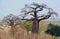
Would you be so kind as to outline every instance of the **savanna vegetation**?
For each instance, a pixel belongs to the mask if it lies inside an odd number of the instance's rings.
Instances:
[[[44,4],[42,4],[41,5],[37,3],[32,3],[33,4],[27,5],[26,3],[25,8],[23,8],[21,12],[22,14],[19,15],[19,16],[16,16],[12,14],[10,14],[6,16],[1,21],[0,23],[0,39],[56,39],[56,38],[54,38],[53,36],[58,37],[60,36],[60,25],[52,24],[52,23],[45,24],[44,22],[43,23],[41,21],[49,18],[52,17],[52,15],[54,15],[57,16],[58,14],[52,8],[47,7],[47,5]],[[46,11],[47,10],[47,13],[42,15],[41,14],[39,15],[40,11],[42,11],[45,10]],[[44,29],[44,27],[47,27]],[[43,28],[43,31],[42,28]],[[45,9],[47,9],[45,10]],[[43,26],[44,25],[44,27]],[[44,12],[45,13],[45,12]]]

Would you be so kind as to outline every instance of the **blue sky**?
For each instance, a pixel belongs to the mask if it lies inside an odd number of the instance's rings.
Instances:
[[[19,15],[21,10],[21,8],[23,8],[25,4],[30,4],[34,2],[39,3],[44,3],[48,6],[52,8],[59,14],[58,19],[60,16],[59,12],[60,14],[60,0],[0,0],[0,19],[1,19],[5,16],[11,13],[15,15]]]

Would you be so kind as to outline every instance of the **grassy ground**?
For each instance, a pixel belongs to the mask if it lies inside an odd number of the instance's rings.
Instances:
[[[47,24],[51,22],[52,21],[49,22],[44,21],[40,22],[40,34],[39,35],[35,34],[34,35],[30,33],[28,35],[26,30],[21,28],[22,27],[16,27],[14,33],[15,33],[13,38],[13,36],[11,36],[11,32],[9,31],[11,31],[11,27],[6,26],[2,27],[4,29],[0,29],[0,39],[53,39],[55,38],[50,35],[45,34],[44,31],[46,30],[47,26]],[[55,23],[55,22],[54,21],[54,23]],[[57,22],[56,21],[56,23],[57,23]],[[58,21],[58,23],[59,23],[59,22]]]

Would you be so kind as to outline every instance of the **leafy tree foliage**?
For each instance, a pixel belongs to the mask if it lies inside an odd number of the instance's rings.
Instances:
[[[22,23],[22,27],[26,29],[28,34],[29,31],[32,31],[32,22],[30,21],[23,21]]]
[[[48,34],[53,35],[51,36],[56,36],[56,37],[60,36],[60,26],[56,25],[50,23],[49,25],[48,23],[48,27],[46,31],[44,31]]]

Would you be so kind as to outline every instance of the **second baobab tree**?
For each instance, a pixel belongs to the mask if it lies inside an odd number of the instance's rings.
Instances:
[[[17,29],[16,30],[18,24],[20,26],[21,25],[21,21],[19,17],[12,14],[8,14],[10,15],[5,16],[2,21],[8,25],[9,26],[11,26],[11,33],[13,37],[16,33]]]
[[[40,21],[50,18],[52,15],[56,15],[57,16],[57,13],[55,11],[54,12],[53,9],[48,7],[47,5],[44,4],[33,3],[29,5],[26,4],[24,8],[23,7],[21,12],[23,17],[22,20],[28,20],[29,21],[29,20],[31,21],[34,22],[32,23],[32,32],[34,34],[35,33],[35,34],[38,34],[39,33],[39,23]],[[44,13],[41,13],[41,12],[44,12]],[[44,11],[45,10],[45,11]],[[46,13],[45,13],[46,12]],[[21,16],[21,15],[20,16]]]

